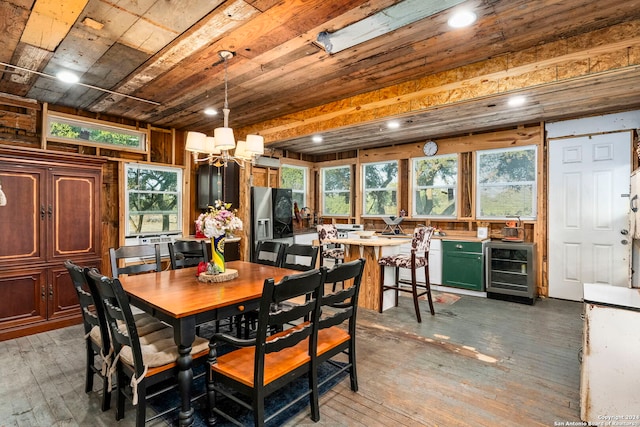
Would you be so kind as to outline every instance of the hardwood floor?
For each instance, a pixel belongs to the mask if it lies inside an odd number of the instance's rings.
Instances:
[[[533,306],[463,295],[454,304],[435,304],[436,316],[429,316],[427,303],[422,301],[423,323],[417,324],[410,298],[401,298],[400,305],[381,314],[364,309],[359,310],[357,356],[359,393],[351,392],[348,377],[321,398],[321,422],[313,423],[305,411],[286,425],[368,426],[553,426],[555,422],[579,421],[579,354],[582,330],[582,303],[540,298]],[[100,409],[100,382],[96,381],[95,392],[84,394],[84,346],[81,326],[74,326],[0,343],[0,426],[116,426],[113,410],[103,413]],[[134,412],[129,408],[125,418],[117,426],[134,426]],[[161,421],[149,426],[165,425]]]

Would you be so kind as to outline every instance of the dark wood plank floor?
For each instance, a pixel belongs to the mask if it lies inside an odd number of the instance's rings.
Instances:
[[[352,393],[347,379],[321,398],[321,422],[314,424],[305,411],[286,425],[368,426],[553,426],[555,422],[579,421],[579,353],[582,330],[582,303],[541,298],[533,306],[463,295],[454,304],[436,304],[436,317],[428,316],[428,306],[423,302],[423,324],[416,323],[410,298],[401,298],[400,306],[381,314],[363,309],[359,310],[358,333],[358,361],[359,393]],[[84,347],[81,326],[73,326],[62,329],[0,343],[0,426],[116,426],[113,410],[102,414],[100,410],[100,383],[96,381],[96,392],[84,394]],[[134,413],[130,410],[118,426],[134,426]],[[164,425],[157,421],[148,425]]]

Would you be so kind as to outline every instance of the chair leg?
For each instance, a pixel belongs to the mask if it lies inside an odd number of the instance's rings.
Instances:
[[[399,301],[399,290],[400,284],[399,282],[400,278],[399,271],[399,267],[395,267],[395,306],[398,307]]]
[[[262,393],[258,392],[256,396],[254,396],[253,404],[254,420],[254,427],[263,427],[264,425],[265,414],[264,401],[264,396]]]
[[[93,350],[91,342],[89,338],[86,338],[86,370],[85,389],[85,393],[90,393],[93,389],[93,380],[94,374],[93,367],[95,363],[95,354]]]
[[[146,419],[146,390],[144,386],[144,381],[138,384],[138,401],[136,409],[136,427],[144,427]]]
[[[103,387],[102,408],[101,406],[102,411],[106,411],[110,409],[111,397],[111,391],[109,387],[109,373],[106,373],[103,378]]]
[[[350,373],[351,391],[358,392],[358,386],[356,364],[356,353],[355,336],[351,337],[349,352],[348,355],[350,366]]]
[[[311,367],[308,374],[309,382],[309,389],[312,391],[309,397],[310,401],[311,414],[311,418],[314,422],[318,422],[320,420],[319,403],[318,379],[317,370],[317,365]]]
[[[426,266],[425,267],[425,283],[427,292],[427,296],[431,315],[435,315],[434,307],[432,297],[430,285],[430,281],[428,265]]]
[[[127,384],[125,376],[120,369],[118,369],[117,378],[117,385],[116,392],[117,396],[116,411],[116,420],[124,419],[125,401],[125,394],[124,388]]]
[[[411,269],[411,280],[413,300],[417,318],[417,322],[421,324],[421,317],[417,292],[416,271],[415,269]]]
[[[382,302],[384,299],[384,290],[385,292],[384,285],[384,265],[381,265],[380,268],[380,305],[378,309],[378,313],[382,313]]]

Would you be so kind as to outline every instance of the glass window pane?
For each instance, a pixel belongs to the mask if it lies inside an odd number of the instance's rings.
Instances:
[[[304,167],[288,165],[282,165],[280,172],[280,188],[288,188],[292,190],[292,201],[297,203],[299,210],[306,206],[306,196],[307,178],[308,168]]]
[[[145,132],[86,121],[84,121],[80,118],[76,119],[49,114],[48,119],[47,136],[67,140],[71,142],[77,142],[81,141],[93,143],[97,145],[110,146],[110,148],[123,147],[138,150],[145,150],[146,134]]]
[[[536,187],[537,165],[537,150],[535,146],[529,146],[507,149],[478,151],[477,180],[478,184],[477,203],[477,218],[503,218],[509,216],[519,216],[525,219],[536,219]]]
[[[352,210],[351,205],[351,177],[352,171],[351,166],[338,166],[340,167],[322,168],[322,193],[321,197],[322,203],[322,213],[325,215],[340,216],[349,216]]]
[[[181,204],[182,170],[177,168],[149,166],[137,164],[127,164],[124,169],[127,177],[126,208],[125,214],[128,219],[126,226],[126,236],[152,234],[181,233]]]
[[[397,160],[392,162],[372,163],[363,165],[364,184],[363,215],[396,215],[398,207],[397,198],[397,186],[398,164]]]
[[[449,217],[455,217],[457,213],[457,197],[458,158],[457,154],[450,154],[431,157],[416,158],[412,160],[413,198],[412,216]]]

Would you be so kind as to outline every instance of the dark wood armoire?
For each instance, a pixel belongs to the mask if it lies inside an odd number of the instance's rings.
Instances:
[[[102,230],[100,206],[103,160],[94,157],[4,146],[0,145],[0,183],[6,202],[0,209],[0,337],[0,341],[44,331],[81,322],[81,315],[76,293],[63,263],[68,258],[82,266],[101,267],[101,236]]]

